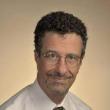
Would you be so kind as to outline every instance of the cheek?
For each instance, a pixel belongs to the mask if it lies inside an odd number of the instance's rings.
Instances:
[[[37,63],[37,68],[39,73],[42,74],[47,75],[45,74],[53,68],[46,63],[47,62],[41,61]]]
[[[40,61],[41,62],[37,63],[37,72],[38,70],[37,76],[38,80],[40,83],[41,84],[45,84],[45,82],[47,79],[47,74],[46,76],[47,70],[47,68],[44,62]]]
[[[76,67],[70,70],[70,74],[71,73],[73,77],[76,77],[79,71],[80,67],[79,65],[78,67]]]

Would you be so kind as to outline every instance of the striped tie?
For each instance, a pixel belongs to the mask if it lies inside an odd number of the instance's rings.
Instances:
[[[63,106],[59,107],[56,107],[52,110],[65,110]]]

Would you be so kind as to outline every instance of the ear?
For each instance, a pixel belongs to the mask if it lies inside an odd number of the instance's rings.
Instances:
[[[80,66],[81,67],[83,62],[81,61],[84,59],[80,59],[79,68],[80,70]]]
[[[81,57],[80,62],[80,66],[81,66],[83,62],[82,61],[83,59]]]
[[[38,61],[38,54],[36,50],[34,50],[34,57],[37,64]]]

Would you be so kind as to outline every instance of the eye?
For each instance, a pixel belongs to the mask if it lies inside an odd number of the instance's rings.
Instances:
[[[69,62],[73,62],[77,61],[79,57],[73,54],[69,54],[67,57],[67,59]]]
[[[45,57],[51,60],[56,60],[58,56],[55,52],[47,52],[45,55]]]

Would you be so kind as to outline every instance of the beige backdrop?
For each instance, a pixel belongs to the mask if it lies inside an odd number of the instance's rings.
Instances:
[[[61,10],[70,12],[82,19],[86,24],[88,28],[88,36],[89,38],[86,52],[86,56],[76,81],[74,85],[72,86],[71,91],[76,94],[93,108],[93,110],[110,110],[110,105],[109,107],[110,99],[110,88],[109,84],[110,74],[110,42],[110,1],[108,0],[0,0],[0,104],[7,100],[11,96],[21,89],[25,86],[33,82],[36,76],[36,65],[34,61],[34,56],[33,52],[34,48],[33,44],[33,32],[37,22],[40,18],[42,16],[47,13],[51,11],[57,10]]]

